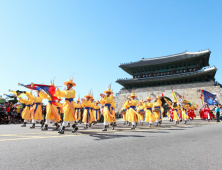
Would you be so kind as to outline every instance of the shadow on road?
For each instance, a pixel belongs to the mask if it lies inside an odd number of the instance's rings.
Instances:
[[[104,140],[117,138],[121,138],[128,137],[126,138],[133,137],[137,137],[135,138],[144,137],[146,136],[132,135],[118,135],[104,134],[97,134],[93,135],[89,135],[92,137],[98,138],[93,140]]]

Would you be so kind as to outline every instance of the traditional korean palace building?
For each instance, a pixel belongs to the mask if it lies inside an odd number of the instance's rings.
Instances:
[[[222,95],[220,87],[213,85],[215,75],[217,71],[217,67],[209,67],[209,60],[211,52],[207,50],[199,52],[187,52],[187,51],[178,54],[161,57],[146,59],[143,58],[139,61],[122,64],[118,66],[131,75],[131,78],[119,79],[118,78],[116,82],[123,86],[120,93],[117,97],[117,111],[132,90],[134,90],[139,100],[143,99],[144,101],[149,95],[153,94],[161,96],[163,92],[166,97],[172,98],[170,92],[171,88],[179,93],[184,96],[188,100],[195,101],[198,105],[202,105],[200,98],[200,89],[204,89],[210,92],[215,93],[219,93]]]

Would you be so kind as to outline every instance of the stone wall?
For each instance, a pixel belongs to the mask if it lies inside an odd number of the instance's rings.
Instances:
[[[177,92],[181,95],[185,97],[185,99],[195,102],[199,107],[200,109],[202,106],[202,102],[200,98],[200,89],[202,89],[218,95],[217,101],[222,104],[222,88],[213,85],[213,82],[204,82],[202,83],[182,84],[176,85],[172,85],[172,89]],[[134,91],[138,101],[143,99],[144,100],[153,93],[153,94],[157,95],[162,96],[162,93],[173,101],[171,93],[171,86],[156,86],[158,87],[154,87],[142,88],[134,89]],[[122,89],[120,94],[116,96],[116,112],[119,112],[124,102],[130,94],[132,90],[133,89]],[[194,112],[198,115],[199,115],[199,111]]]

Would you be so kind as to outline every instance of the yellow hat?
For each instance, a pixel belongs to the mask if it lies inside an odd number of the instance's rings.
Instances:
[[[79,97],[77,100],[78,101],[80,101]]]
[[[94,99],[92,95],[90,98],[90,99]]]
[[[87,95],[83,97],[87,98],[91,98],[91,95],[89,94],[88,93]]]
[[[141,99],[139,103],[143,103],[143,99],[142,101]]]
[[[96,101],[96,103],[99,103],[99,101]]]
[[[157,95],[156,98],[157,99],[160,97]]]
[[[108,93],[109,91],[109,93],[113,94],[113,93],[110,89],[109,87],[105,92],[104,90],[104,93]]]
[[[64,82],[64,85],[71,84],[73,85],[73,87],[77,85],[70,79],[66,82]]]
[[[133,94],[132,92],[130,97],[138,97],[136,96],[135,96],[134,92]]]
[[[150,97],[147,97],[146,101],[147,100],[151,101],[152,99]]]

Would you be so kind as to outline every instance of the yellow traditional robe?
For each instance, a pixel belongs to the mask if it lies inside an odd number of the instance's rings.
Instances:
[[[111,106],[113,118],[112,122],[116,122],[115,110],[116,106],[115,107],[115,102],[114,100],[111,104]]]
[[[95,121],[94,113],[94,109],[95,105],[92,101],[91,104],[91,113],[90,117],[91,115],[91,120],[94,121]]]
[[[129,101],[129,106],[130,106],[128,114],[128,118],[129,122],[134,122],[132,121],[138,122],[138,118],[137,117],[138,113],[136,111],[135,112],[138,101],[136,100],[133,100]]]
[[[27,95],[28,99],[24,99],[20,98],[19,101],[21,103],[25,104],[26,106],[23,111],[21,115],[22,117],[22,119],[29,120],[31,120],[31,115],[30,111],[33,100],[33,97],[31,93],[27,92],[26,93],[26,97]]]
[[[91,108],[90,110],[91,106],[91,103],[92,105],[91,101],[86,101],[86,100],[80,104],[82,105],[80,106],[84,107],[83,118],[84,119],[82,119],[84,123],[89,123],[89,124],[93,122],[91,121],[95,121],[91,119]]]
[[[99,120],[100,118],[99,112],[100,108],[99,105],[95,105],[94,110],[94,116],[95,120]]]
[[[159,97],[157,100],[153,105],[153,112],[157,122],[157,120],[161,121],[163,116],[162,115],[161,109],[162,105],[162,101],[160,99]]]
[[[180,114],[179,106],[177,104],[177,107],[173,107],[173,113],[175,122],[176,121],[180,121],[179,112]]]
[[[127,100],[123,105],[122,109],[121,107],[121,112],[123,116],[123,120],[126,121],[128,121],[126,117],[126,113],[129,107],[128,102]]]
[[[81,104],[79,103],[78,105],[76,102],[75,107],[75,117],[76,121],[79,121],[81,118]]]
[[[35,104],[33,108],[34,110],[32,117],[32,119],[37,120],[42,120],[42,108],[41,104],[43,99],[40,97],[34,97],[34,102]]]
[[[151,123],[156,121],[156,119],[152,110],[153,110],[153,103],[144,103],[144,107],[146,112],[146,117],[145,115],[146,122],[150,122]]]
[[[138,108],[136,109],[138,113],[138,119],[139,121],[143,121],[144,119],[144,108],[142,104],[140,104],[136,107]]]
[[[60,89],[57,89],[55,95],[56,96],[62,98],[63,98],[64,96],[65,100],[63,104],[63,110],[64,114],[63,121],[75,121],[75,101],[74,103],[73,98],[75,98],[75,90],[71,89],[72,90],[68,90],[60,91]]]
[[[53,120],[57,122],[61,121],[60,120],[60,115],[58,114],[58,110],[56,105],[54,104],[52,104],[52,100],[50,96],[41,90],[39,93],[39,95],[42,99],[46,99],[50,102],[47,103],[46,110],[46,115],[45,119],[48,119]]]
[[[104,122],[113,122],[113,116],[111,112],[112,112],[111,109],[111,105],[113,101],[113,97],[112,95],[108,97],[106,95],[102,100],[101,98],[100,102],[103,106],[105,103],[105,106],[103,110]]]

